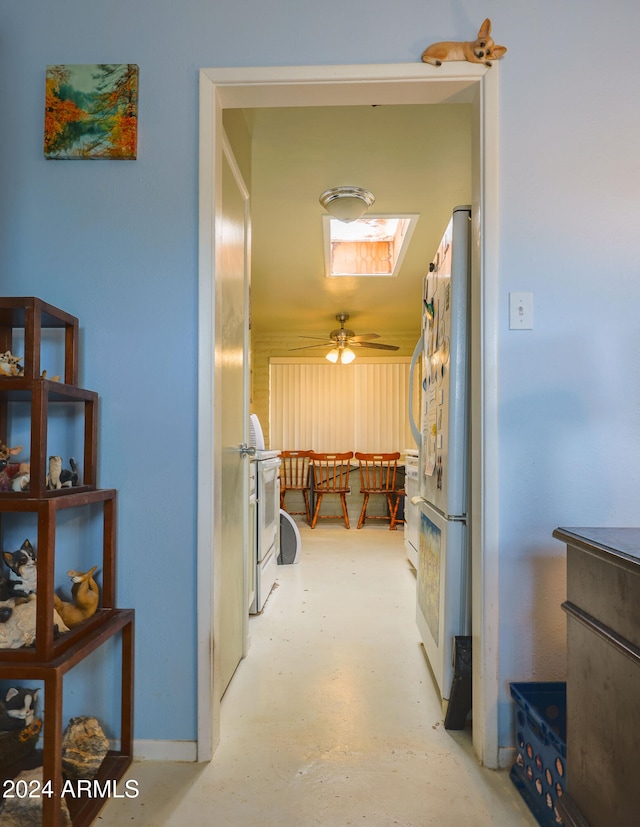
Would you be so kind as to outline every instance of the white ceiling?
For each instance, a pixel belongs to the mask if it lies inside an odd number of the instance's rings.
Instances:
[[[300,334],[325,335],[336,326],[335,315],[342,312],[350,314],[348,326],[361,333],[379,332],[383,341],[392,342],[393,332],[418,334],[420,326],[420,292],[422,279],[454,207],[471,201],[471,141],[470,106],[455,104],[274,108],[244,110],[251,138],[252,289],[252,327],[255,334]],[[328,278],[324,277],[321,192],[337,185],[355,185],[371,190],[377,199],[369,214],[418,213],[420,217],[398,278]]]

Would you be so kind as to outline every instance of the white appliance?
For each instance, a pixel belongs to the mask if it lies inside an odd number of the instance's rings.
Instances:
[[[250,608],[250,613],[258,613],[262,611],[276,580],[277,574],[277,558],[279,551],[280,511],[279,505],[280,493],[279,471],[281,462],[277,451],[257,451],[252,459],[256,469],[256,547],[255,562],[256,566],[255,587],[255,599]]]
[[[248,548],[245,555],[246,565],[246,584],[247,604],[250,612],[254,610],[256,598],[257,552],[257,495],[256,462],[249,462],[249,517]],[[247,634],[246,649],[248,650],[249,641],[247,628]]]
[[[250,445],[253,450],[251,461],[255,478],[255,542],[253,558],[255,569],[255,592],[249,608],[250,614],[256,614],[262,611],[276,580],[277,574],[277,561],[280,545],[280,468],[281,462],[278,451],[264,449],[264,439],[259,420],[255,414],[250,414]]]
[[[412,421],[412,429],[419,447],[419,496],[413,499],[419,507],[419,535],[417,577],[417,624],[443,703],[450,698],[454,668],[454,638],[470,634],[469,563],[467,545],[468,487],[468,349],[471,211],[469,207],[456,207],[423,284],[422,335],[414,353],[412,368],[420,361],[422,378],[420,430]]]
[[[410,449],[405,452],[405,479],[404,486],[405,490],[404,527],[404,542],[406,555],[413,568],[417,570],[420,527],[420,513],[419,504],[412,502],[420,494],[419,483],[419,458],[417,450]]]

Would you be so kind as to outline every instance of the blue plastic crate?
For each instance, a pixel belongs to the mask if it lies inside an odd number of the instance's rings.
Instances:
[[[510,772],[510,777],[539,823],[544,826],[562,824],[557,807],[558,799],[564,794],[566,785],[566,682],[537,682],[533,683],[510,683],[511,695],[516,705],[516,760]]]

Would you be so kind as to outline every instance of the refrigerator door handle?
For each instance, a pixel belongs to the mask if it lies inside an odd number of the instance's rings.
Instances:
[[[423,351],[424,343],[422,334],[414,349],[410,366],[409,393],[408,408],[409,406],[409,420],[412,433],[417,446],[421,448],[421,434],[419,429],[415,422],[413,415],[413,404],[414,380],[414,370],[419,358]]]

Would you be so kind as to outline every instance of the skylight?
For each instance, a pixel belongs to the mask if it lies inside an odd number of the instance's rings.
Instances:
[[[397,275],[418,218],[417,213],[392,216],[368,216],[349,223],[342,222],[327,215],[323,216],[325,259],[325,276],[330,277],[352,276],[367,277],[373,276],[392,277]]]

